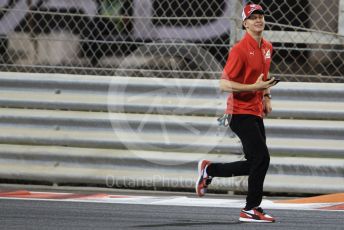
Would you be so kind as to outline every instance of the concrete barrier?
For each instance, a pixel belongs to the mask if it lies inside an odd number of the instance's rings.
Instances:
[[[224,110],[226,95],[218,92],[217,81],[213,80],[167,79],[65,75],[51,74],[0,73],[0,126],[2,131],[0,135],[0,179],[43,181],[59,184],[72,183],[100,184],[110,186],[126,186],[130,182],[135,187],[192,188],[196,173],[196,164],[198,159],[206,157],[215,161],[231,161],[239,158],[242,150],[239,140],[228,130],[218,127],[216,119]],[[267,192],[320,193],[344,191],[344,178],[344,84],[282,82],[272,90],[274,112],[265,120],[267,131],[268,143],[272,157],[271,165],[266,182]],[[246,184],[239,178],[214,181],[213,189],[224,190],[245,190]]]

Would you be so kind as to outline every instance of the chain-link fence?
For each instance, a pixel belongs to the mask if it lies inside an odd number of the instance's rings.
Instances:
[[[113,75],[196,78],[218,78],[226,61],[229,48],[242,37],[241,18],[242,0],[72,0],[0,0],[0,71],[44,72],[80,74]],[[272,75],[276,75],[286,81],[303,81],[344,82],[344,16],[344,0],[307,0],[303,1],[281,0],[269,1],[250,1],[262,4],[267,12],[265,37],[273,43],[275,50],[271,70]]]

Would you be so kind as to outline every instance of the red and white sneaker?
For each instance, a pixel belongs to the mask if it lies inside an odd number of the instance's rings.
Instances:
[[[259,208],[254,208],[250,210],[246,210],[242,209],[240,214],[239,221],[246,222],[253,222],[270,223],[275,222],[275,218],[265,213],[262,208],[258,207]]]
[[[207,167],[211,164],[211,162],[207,160],[200,160],[198,164],[198,180],[197,178],[195,189],[198,196],[200,197],[204,196],[207,191],[207,188],[208,186],[211,182],[212,178],[209,176],[208,176],[206,171]]]

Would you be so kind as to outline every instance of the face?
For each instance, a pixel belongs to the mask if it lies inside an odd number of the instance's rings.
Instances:
[[[243,25],[248,31],[256,33],[259,33],[263,31],[265,26],[265,22],[264,15],[260,14],[253,13],[252,15],[243,22]]]

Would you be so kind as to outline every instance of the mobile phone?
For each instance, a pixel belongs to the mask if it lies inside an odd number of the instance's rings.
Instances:
[[[280,79],[276,79],[276,77],[272,83],[275,85],[280,82]],[[272,79],[267,79],[267,81],[271,80]]]

